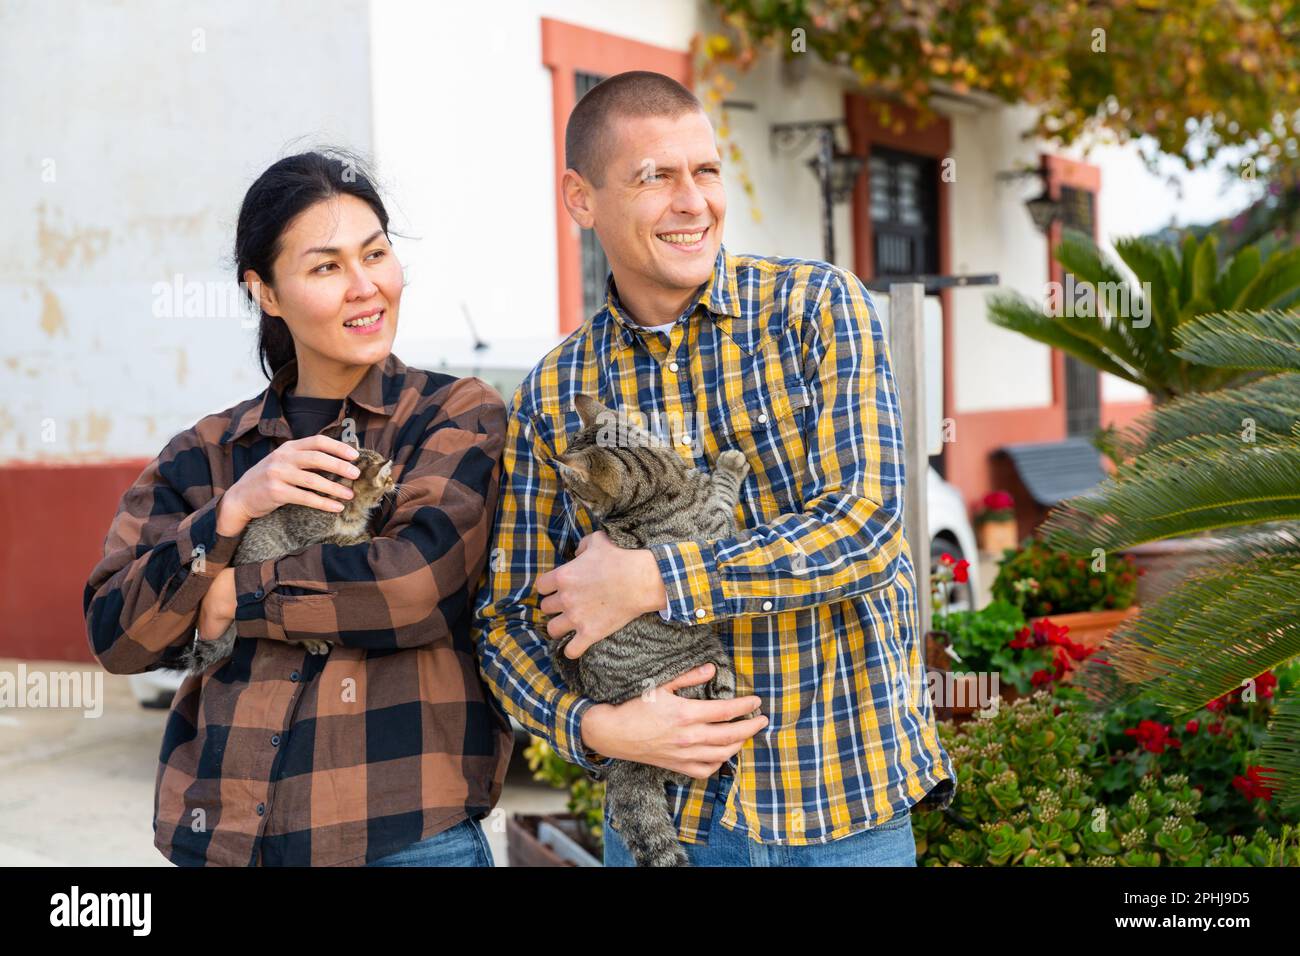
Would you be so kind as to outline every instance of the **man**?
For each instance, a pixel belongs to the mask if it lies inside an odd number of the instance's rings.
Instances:
[[[568,120],[562,189],[566,209],[580,227],[594,229],[611,264],[606,306],[542,360],[521,385],[511,404],[493,549],[477,604],[476,631],[482,674],[510,713],[567,759],[594,774],[613,757],[685,772],[694,782],[665,788],[678,833],[692,865],[916,865],[909,807],[950,804],[956,779],[921,685],[921,642],[916,630],[916,585],[903,525],[903,448],[896,394],[882,328],[868,294],[855,276],[822,262],[732,255],[722,247],[726,202],[714,132],[697,98],[659,73],[631,72],[608,78],[586,94]],[[621,551],[563,493],[552,463],[579,424],[573,398],[588,393],[609,407],[676,424],[672,446],[697,466],[709,470],[721,449],[739,448],[751,465],[741,493],[742,533],[730,538]],[[709,679],[712,664],[623,704],[596,703],[567,690],[549,663],[547,641],[577,632],[566,652],[573,658],[641,614],[655,612],[684,627],[717,625],[735,664],[742,696],[728,702],[679,698],[673,690]],[[629,865],[630,856],[606,815],[606,864]],[[761,706],[763,716],[731,722]]]

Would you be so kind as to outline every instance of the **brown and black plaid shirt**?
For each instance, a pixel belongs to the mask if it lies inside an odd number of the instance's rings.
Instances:
[[[358,444],[391,457],[403,492],[398,503],[388,498],[374,519],[374,540],[351,546],[317,545],[285,558],[237,567],[236,646],[232,659],[200,676],[187,676],[173,702],[162,744],[155,799],[155,844],[173,863],[214,865],[362,865],[491,810],[499,799],[514,739],[508,718],[482,684],[470,629],[473,592],[486,564],[506,428],[505,403],[486,382],[413,369],[392,355],[371,368],[321,434],[346,440],[350,425]],[[283,413],[283,395],[296,379],[296,363],[288,364],[261,395],[203,419],[173,438],[125,493],[84,593],[90,649],[108,671],[126,675],[173,664],[194,633],[200,603],[215,576],[228,566],[240,539],[217,534],[216,513],[223,492],[292,434]],[[311,637],[334,644],[328,655],[312,655],[291,641]]]

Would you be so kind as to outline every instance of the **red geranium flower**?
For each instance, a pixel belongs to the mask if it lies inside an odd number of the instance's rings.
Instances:
[[[1185,726],[1185,732],[1191,734],[1196,734],[1199,729],[1199,722],[1194,719],[1188,721]]]
[[[1181,742],[1169,736],[1172,730],[1171,725],[1165,725],[1149,720],[1142,720],[1136,728],[1129,728],[1124,731],[1125,735],[1134,737],[1147,751],[1155,753],[1163,753],[1167,747],[1176,748],[1181,747]]]
[[[954,580],[957,583],[968,583],[968,576],[969,560],[962,559],[955,564],[953,568]]]
[[[1267,785],[1273,781],[1265,779],[1264,772],[1273,770],[1274,768],[1251,765],[1247,767],[1247,776],[1238,775],[1233,778],[1232,785],[1242,793],[1248,800],[1259,799],[1270,801],[1275,788]]]

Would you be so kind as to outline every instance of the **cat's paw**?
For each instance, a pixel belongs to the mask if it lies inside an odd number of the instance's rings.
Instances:
[[[717,469],[735,474],[738,478],[743,479],[748,471],[749,467],[746,457],[741,451],[734,449],[728,449],[719,454],[716,465]]]
[[[322,655],[329,653],[331,646],[328,642],[313,640],[301,641],[302,646],[311,654]]]

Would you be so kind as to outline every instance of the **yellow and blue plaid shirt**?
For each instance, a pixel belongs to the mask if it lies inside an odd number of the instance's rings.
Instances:
[[[822,262],[729,254],[722,248],[710,280],[666,334],[637,326],[624,311],[610,276],[605,307],[548,354],[523,382],[511,401],[492,551],[477,602],[475,632],[482,674],[508,711],[567,760],[593,772],[609,760],[582,746],[579,723],[594,700],[569,692],[552,667],[536,578],[573,557],[579,539],[594,530],[589,515],[569,498],[550,463],[580,426],[573,396],[584,391],[610,407],[638,415],[698,467],[710,470],[721,450],[739,448],[751,464],[736,513],[741,533],[724,539],[653,546],[670,601],[664,617],[683,626],[716,625],[738,671],[739,693],[756,693],[770,721],[728,762],[735,775],[720,824],[766,844],[815,845],[884,823],[916,804],[945,808],[953,798],[956,775],[938,736],[925,682],[914,570],[904,532],[904,464],[902,425],[884,332],[869,294],[855,275]],[[681,841],[706,843],[719,782],[719,775],[666,787]]]

